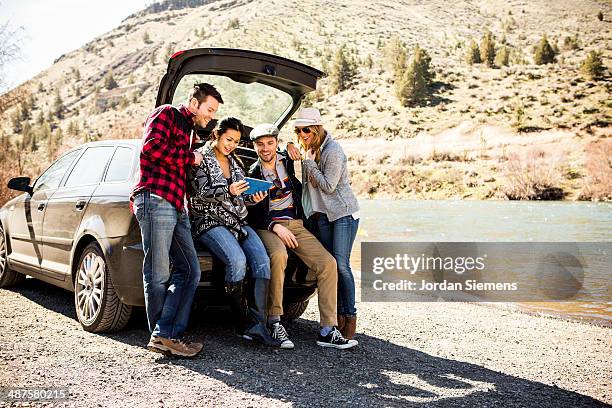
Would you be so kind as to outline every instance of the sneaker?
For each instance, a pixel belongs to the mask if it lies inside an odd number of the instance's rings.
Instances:
[[[282,349],[294,349],[294,343],[289,339],[288,334],[283,326],[280,322],[276,322],[272,324],[272,338],[280,341],[281,343],[279,347]]]
[[[203,346],[201,343],[197,343],[197,344],[174,339],[170,339],[158,336],[152,336],[148,344],[147,348],[151,351],[173,356],[184,357],[194,357],[200,352]]]
[[[330,347],[338,349],[349,349],[358,345],[358,342],[355,340],[348,340],[344,338],[339,330],[335,326],[328,334],[327,336],[323,336],[319,333],[318,337],[317,344],[322,347]]]

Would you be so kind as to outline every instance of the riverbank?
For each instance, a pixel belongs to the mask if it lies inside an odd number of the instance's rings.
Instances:
[[[388,406],[433,406],[456,407],[507,406],[554,406],[593,407],[612,403],[609,380],[612,376],[612,329],[464,303],[358,303],[359,317],[357,339],[361,342],[354,353],[319,348],[315,343],[318,312],[313,299],[302,319],[286,326],[297,348],[292,351],[274,351],[246,343],[232,335],[227,315],[218,310],[194,310],[189,333],[204,340],[204,350],[196,360],[171,360],[145,350],[148,335],[144,328],[144,314],[137,314],[126,330],[115,334],[101,335],[84,332],[74,318],[73,294],[29,278],[20,288],[0,291],[0,366],[0,386],[68,387],[70,396],[65,406],[122,406],[139,407],[162,406],[290,406],[299,407],[345,405],[369,407]]]
[[[505,126],[490,124],[478,124],[467,121],[460,125],[435,134],[422,133],[410,138],[363,137],[359,138],[344,137],[339,140],[347,154],[352,186],[356,193],[362,198],[386,198],[432,200],[455,199],[482,200],[533,200],[612,201],[612,173],[608,160],[612,152],[612,127],[587,127],[582,128],[541,130],[525,133]]]

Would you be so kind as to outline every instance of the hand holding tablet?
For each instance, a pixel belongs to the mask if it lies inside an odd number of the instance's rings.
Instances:
[[[273,183],[265,180],[261,180],[248,177],[247,176],[244,180],[248,182],[248,189],[242,193],[246,195],[251,195],[260,192],[267,192]]]

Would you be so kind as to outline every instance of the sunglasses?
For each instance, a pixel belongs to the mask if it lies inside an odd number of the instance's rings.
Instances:
[[[305,133],[303,134],[307,134],[311,133],[311,129],[308,127],[303,127],[301,128],[295,128],[295,133],[298,134],[301,132]]]

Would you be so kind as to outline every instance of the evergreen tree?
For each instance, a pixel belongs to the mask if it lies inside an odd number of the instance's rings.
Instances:
[[[417,44],[415,48],[411,62],[400,76],[396,77],[395,86],[396,95],[403,106],[410,106],[419,102],[428,95],[428,88],[431,83],[434,75],[431,69],[431,59],[427,52]]]
[[[38,142],[37,137],[35,133],[33,133],[30,140],[31,140],[30,149],[31,152],[36,152],[38,149]]]
[[[109,90],[116,88],[118,85],[114,78],[112,70],[111,70],[105,75],[104,80],[104,87]]]
[[[394,76],[402,75],[407,63],[407,54],[406,47],[400,39],[399,35],[395,34],[389,41],[385,46],[383,53],[385,57],[385,61],[387,65],[391,68]]]
[[[468,47],[466,55],[466,60],[469,65],[478,64],[476,63],[481,63],[482,61],[480,57],[480,50],[476,42],[472,39]]]
[[[333,94],[335,94],[349,88],[353,79],[356,74],[356,69],[354,61],[347,56],[346,49],[343,44],[337,51],[332,62],[330,74],[330,89]]]
[[[509,64],[509,56],[510,54],[507,46],[502,46],[499,50],[496,55],[495,61],[495,65],[499,67],[506,66],[510,65]]]
[[[11,123],[13,132],[17,134],[21,132],[23,128],[23,123],[21,118],[20,109],[16,109],[10,116]]]
[[[21,120],[25,121],[30,119],[31,117],[31,107],[30,107],[28,102],[26,101],[27,102],[22,102],[19,107],[19,113]]]
[[[555,53],[548,41],[545,33],[544,35],[536,47],[534,53],[534,64],[539,65],[548,64],[554,62],[555,58]]]
[[[22,137],[21,147],[24,151],[26,149],[30,150],[32,146],[32,139],[33,133],[30,125],[27,121],[23,125],[21,133]]]
[[[603,17],[603,12],[600,10],[597,15],[597,17],[599,21],[603,21],[604,15]]]
[[[492,34],[488,29],[483,36],[480,46],[480,57],[481,61],[487,65],[487,67],[494,67],[495,53],[495,45],[494,41],[492,37]]]
[[[426,83],[423,77],[419,74],[415,64],[411,64],[404,73],[399,82],[396,82],[396,94],[403,106],[410,106],[415,104],[421,100],[425,95],[427,90]]]
[[[60,94],[59,89],[55,91],[55,96],[53,104],[52,109],[53,114],[56,118],[61,119],[63,118],[64,106],[63,101]]]
[[[583,75],[587,78],[592,80],[601,78],[603,76],[605,69],[602,59],[602,54],[599,52],[591,51],[582,63],[580,68]]]

